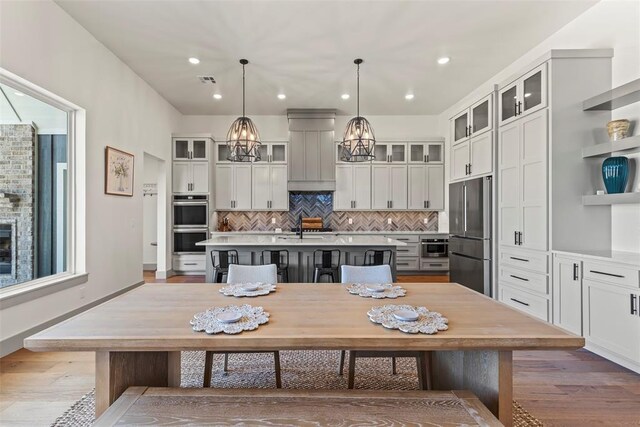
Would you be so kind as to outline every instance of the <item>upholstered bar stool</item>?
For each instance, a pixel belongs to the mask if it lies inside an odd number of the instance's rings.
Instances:
[[[272,264],[276,265],[277,269],[277,274],[282,278],[281,282],[287,283],[289,279],[288,273],[289,263],[289,251],[285,249],[278,250],[266,250],[262,251],[261,256],[261,264],[265,266],[265,259],[267,264]]]
[[[335,282],[339,281],[339,272],[341,255],[341,251],[337,249],[323,250],[318,249],[314,251],[313,261],[314,269],[314,283],[319,283],[321,277],[326,275],[331,277],[331,282]]]
[[[354,388],[355,364],[357,357],[392,357],[392,373],[396,375],[396,357],[413,357],[416,359],[419,384],[421,389],[431,389],[430,361],[430,353],[417,351],[367,351],[349,350],[349,366],[348,389]],[[343,265],[341,268],[341,283],[377,284],[392,283],[392,279],[391,270],[389,265],[370,266],[353,266]],[[340,361],[339,374],[342,375],[345,358],[345,352],[343,349],[340,356]]]
[[[227,284],[259,282],[277,284],[277,269],[275,264],[256,266],[249,266],[233,264],[229,264],[227,279]],[[211,383],[211,377],[214,354],[224,354],[224,365],[223,369],[226,374],[228,368],[228,358],[229,354],[249,353],[268,353],[259,351],[251,352],[226,352],[206,351],[205,356],[205,363],[203,387],[210,387]],[[274,358],[276,387],[281,389],[281,379],[280,356],[278,350],[273,352]]]
[[[237,250],[219,250],[211,252],[211,257],[213,268],[213,282],[218,283],[222,283],[223,276],[228,276],[229,266],[232,264],[238,264],[238,260],[239,258]],[[217,264],[215,263],[217,258]]]

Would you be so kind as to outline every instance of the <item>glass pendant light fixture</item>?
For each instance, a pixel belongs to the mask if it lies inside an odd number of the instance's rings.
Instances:
[[[357,66],[357,115],[348,122],[344,134],[341,144],[341,153],[340,157],[342,161],[351,162],[360,162],[369,161],[374,158],[374,153],[375,141],[374,130],[366,118],[360,116],[359,111],[359,91],[360,65],[364,61],[361,59],[355,59],[354,62]]]
[[[240,64],[242,64],[243,73],[242,82],[242,91],[243,95],[242,102],[242,116],[236,119],[232,124],[227,134],[228,160],[234,162],[249,162],[261,160],[260,149],[261,143],[258,131],[252,120],[245,115],[245,66],[250,62],[245,59],[240,59]]]

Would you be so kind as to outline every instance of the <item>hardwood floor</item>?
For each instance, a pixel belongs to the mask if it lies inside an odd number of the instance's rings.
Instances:
[[[585,350],[576,351],[514,352],[514,396],[526,410],[549,426],[640,426],[640,376]],[[70,353],[34,353],[23,349],[0,359],[0,425],[22,425],[33,426],[48,425],[78,399],[94,387],[94,354],[86,352]],[[400,276],[399,282],[434,281],[448,281],[447,276]],[[178,276],[167,280],[172,283],[203,282],[203,276]],[[145,280],[154,282],[153,274],[145,272]]]

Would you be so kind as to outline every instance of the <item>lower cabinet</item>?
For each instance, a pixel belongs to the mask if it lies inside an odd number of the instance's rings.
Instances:
[[[577,335],[582,335],[582,264],[581,260],[577,259],[555,256],[553,264],[553,323],[562,328]]]
[[[584,335],[587,341],[619,355],[640,365],[640,316],[638,316],[640,292],[638,287],[624,287],[587,279],[583,279]]]
[[[172,267],[174,272],[182,274],[204,274],[206,267],[206,254],[173,254],[173,260]]]
[[[550,321],[550,302],[546,297],[528,292],[516,287],[500,282],[499,291],[499,300],[512,307],[534,316],[546,321]]]

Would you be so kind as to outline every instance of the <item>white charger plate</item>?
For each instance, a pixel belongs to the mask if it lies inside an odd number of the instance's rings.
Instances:
[[[242,313],[241,313],[237,311],[227,311],[225,312],[219,313],[215,316],[218,321],[225,323],[235,323],[239,321],[242,317]]]
[[[404,309],[400,309],[393,312],[394,317],[399,320],[403,321],[410,322],[418,320],[419,316],[419,315],[416,311],[412,310]]]

